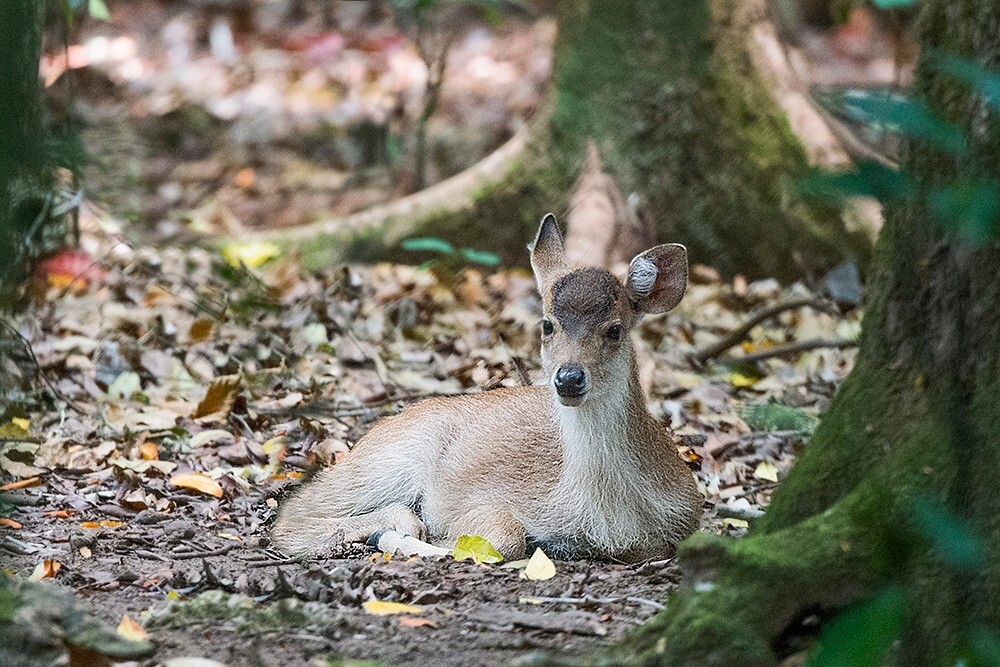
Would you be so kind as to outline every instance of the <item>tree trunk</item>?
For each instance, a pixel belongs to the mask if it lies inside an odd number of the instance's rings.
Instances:
[[[30,202],[37,197],[42,177],[42,166],[44,153],[39,94],[39,63],[41,43],[41,22],[45,4],[31,0],[8,0],[0,5],[0,83],[0,200],[0,285],[13,278],[20,267],[14,266],[25,236],[38,210]]]
[[[524,246],[544,211],[565,212],[573,184],[581,167],[588,138],[594,140],[607,170],[637,205],[640,217],[654,222],[661,239],[686,243],[693,261],[712,264],[724,272],[787,278],[798,275],[800,263],[818,270],[850,256],[864,263],[870,242],[864,231],[848,231],[836,210],[826,205],[801,200],[794,182],[808,168],[810,155],[792,130],[785,105],[787,90],[776,100],[772,84],[756,67],[771,54],[761,54],[768,18],[765,0],[636,0],[621,3],[604,0],[567,0],[559,4],[559,26],[552,94],[547,113],[514,155],[459,188],[441,188],[439,197],[429,190],[415,206],[396,205],[376,214],[323,222],[305,229],[274,232],[269,237],[301,244],[307,264],[322,264],[345,258],[361,261],[382,257],[406,236],[435,235],[460,245],[497,251],[508,264],[525,262]],[[792,123],[810,114],[803,102]],[[365,231],[341,231],[361,222]],[[803,128],[809,136],[817,133],[816,125]]]
[[[919,194],[890,210],[875,252],[872,287],[858,362],[801,458],[776,493],[770,508],[745,539],[732,541],[701,533],[682,545],[679,554],[686,582],[667,610],[599,662],[603,665],[773,665],[786,656],[788,638],[810,614],[826,619],[845,606],[892,583],[905,593],[901,640],[887,655],[891,665],[997,664],[968,657],[986,644],[1000,645],[1000,506],[996,478],[1000,465],[1000,298],[1000,248],[995,235],[986,245],[968,245],[933,218],[926,203],[928,191],[960,181],[989,183],[993,197],[1000,186],[1000,122],[996,109],[924,61],[919,68],[915,93],[930,101],[939,114],[965,128],[968,151],[956,158],[917,141],[910,142],[903,165],[917,180]],[[993,70],[1000,66],[1000,0],[925,0],[920,23],[923,53],[954,53]],[[946,553],[961,542],[962,524],[972,531],[970,553],[982,549],[981,557],[959,564]],[[925,508],[927,502],[960,519],[943,521]]]

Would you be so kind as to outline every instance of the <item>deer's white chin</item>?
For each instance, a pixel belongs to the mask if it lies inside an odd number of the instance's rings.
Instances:
[[[561,405],[568,407],[578,407],[583,403],[587,395],[586,393],[574,396],[562,396],[557,393],[556,396]]]

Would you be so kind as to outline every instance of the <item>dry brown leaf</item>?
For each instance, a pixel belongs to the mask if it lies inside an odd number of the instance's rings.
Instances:
[[[68,518],[76,514],[76,511],[63,509],[64,510],[56,510],[44,512],[42,516],[57,518]]]
[[[61,563],[57,561],[49,559],[45,559],[36,565],[32,573],[29,577],[29,581],[38,581],[50,578],[54,578],[61,567]]]
[[[189,442],[190,449],[197,449],[209,444],[224,443],[231,443],[235,442],[235,436],[231,433],[227,431],[219,429],[211,429],[196,434],[192,436]]]
[[[170,478],[170,482],[173,486],[192,490],[219,498],[223,497],[223,490],[220,484],[203,473],[193,472],[176,474]]]
[[[424,627],[437,628],[437,623],[429,619],[410,616],[402,616],[397,620],[400,626],[409,628]]]
[[[188,337],[189,341],[194,343],[203,342],[210,339],[214,333],[215,325],[214,321],[208,318],[199,318],[192,323],[188,332]]]
[[[5,527],[17,530],[23,528],[22,524],[12,519],[5,517],[0,517],[0,525]]]
[[[118,635],[128,640],[138,642],[148,639],[148,634],[142,626],[134,620],[128,614],[124,614],[116,630]]]
[[[190,416],[194,419],[218,413],[228,413],[236,399],[242,380],[242,374],[223,376],[213,379],[205,395]]]
[[[139,447],[139,453],[143,460],[158,460],[158,447],[156,443],[148,441],[143,443]]]

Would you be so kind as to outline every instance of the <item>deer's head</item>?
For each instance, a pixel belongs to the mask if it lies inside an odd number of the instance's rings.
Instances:
[[[684,246],[677,244],[659,245],[635,257],[631,262],[625,285],[607,270],[596,268],[575,268],[567,265],[562,237],[554,215],[548,214],[543,218],[534,242],[530,247],[531,263],[542,298],[544,317],[541,324],[542,361],[559,401],[566,406],[579,406],[590,396],[605,393],[627,382],[632,369],[633,353],[628,334],[644,313],[665,313],[677,305],[685,293],[687,282],[687,254]]]

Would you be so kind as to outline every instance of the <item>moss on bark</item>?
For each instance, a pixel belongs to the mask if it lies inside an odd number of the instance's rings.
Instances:
[[[496,251],[508,265],[525,263],[523,247],[544,211],[564,212],[589,137],[595,139],[605,165],[626,194],[638,194],[641,214],[654,220],[661,238],[686,243],[693,260],[708,263],[726,272],[787,278],[799,275],[794,253],[815,271],[850,256],[864,263],[870,250],[864,233],[847,233],[837,211],[824,204],[804,201],[795,190],[795,181],[808,168],[805,152],[746,54],[750,29],[767,14],[764,0],[635,0],[631,2],[571,0],[561,1],[551,111],[526,154],[504,172],[487,181],[468,201],[443,203],[439,211],[413,220],[391,220],[363,235],[342,234],[306,242],[312,264],[349,258],[353,261],[403,257],[395,247],[401,235],[434,235],[462,245]]]
[[[968,152],[949,156],[923,144],[910,145],[905,165],[921,184],[922,195],[891,210],[875,251],[872,288],[857,365],[788,478],[782,482],[767,513],[745,539],[734,542],[702,535],[681,547],[679,557],[690,578],[662,615],[600,660],[604,664],[776,664],[781,657],[780,638],[806,614],[825,616],[890,582],[905,590],[907,609],[901,643],[886,657],[891,665],[952,664],[980,629],[1000,630],[1000,503],[996,491],[996,473],[1000,468],[1000,413],[995,406],[1000,377],[1000,282],[996,277],[1000,248],[996,241],[976,248],[956,238],[933,219],[924,203],[929,189],[965,178],[1000,182],[1000,119],[974,95],[924,62],[915,86],[943,115],[967,129]],[[995,68],[1000,64],[1000,48],[995,38],[1000,21],[1000,0],[925,1],[920,29],[925,50],[943,49]],[[985,552],[980,566],[959,566],[947,560],[916,504],[922,497],[939,503],[967,524]]]

